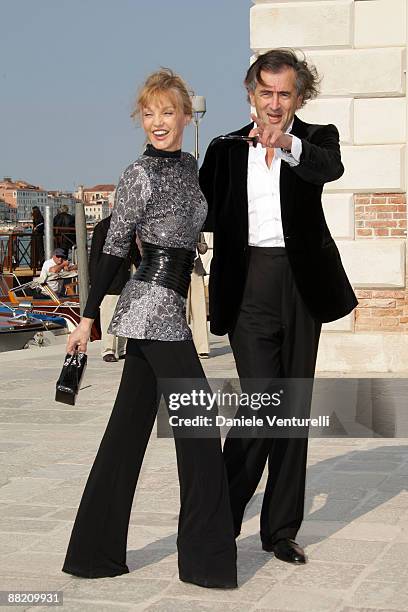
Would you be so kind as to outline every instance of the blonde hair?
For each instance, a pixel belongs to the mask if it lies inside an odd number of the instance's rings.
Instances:
[[[177,108],[181,108],[185,115],[192,116],[193,110],[191,97],[193,93],[181,77],[168,68],[163,68],[154,72],[148,76],[145,82],[139,90],[131,116],[132,119],[139,120],[142,108],[148,106],[149,103],[159,101],[166,97],[170,98]]]

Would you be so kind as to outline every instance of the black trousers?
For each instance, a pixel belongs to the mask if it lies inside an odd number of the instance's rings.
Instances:
[[[285,250],[279,247],[249,247],[248,273],[242,303],[236,325],[229,337],[240,379],[263,378],[313,378],[321,326],[308,312],[296,288]],[[224,447],[224,456],[227,469],[235,532],[236,536],[240,533],[245,507],[255,492],[267,462],[268,466],[268,476],[260,518],[260,532],[262,541],[269,546],[281,538],[294,538],[303,520],[307,446],[308,438],[255,438],[239,439],[233,429],[229,431]]]
[[[147,445],[155,419],[158,405],[158,378],[176,378],[192,379],[202,379],[203,386],[208,385],[192,341],[128,340],[126,358],[121,381],[115,404],[93,465],[79,506],[63,568],[65,572],[89,578],[120,575],[129,571],[126,562],[126,545],[129,521],[135,489]],[[236,567],[236,550],[226,474],[219,438],[175,438],[176,445],[181,504],[178,533],[179,575],[182,580],[209,587],[233,587],[237,586]]]

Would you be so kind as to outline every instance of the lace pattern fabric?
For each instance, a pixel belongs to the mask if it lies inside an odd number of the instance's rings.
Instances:
[[[129,166],[123,173],[118,184],[112,218],[103,253],[126,258],[135,230],[142,241],[166,247],[186,248],[195,252],[199,232],[207,215],[207,205],[198,183],[196,159],[188,153],[181,153],[181,157],[155,157],[144,155]],[[186,300],[177,292],[154,283],[130,279],[121,294],[108,332],[130,338],[181,341],[191,339],[191,333],[186,321]]]

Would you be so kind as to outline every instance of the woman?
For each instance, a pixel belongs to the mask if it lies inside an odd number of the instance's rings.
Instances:
[[[126,543],[129,520],[136,483],[157,411],[158,379],[204,379],[204,374],[194,347],[185,316],[185,304],[198,234],[206,215],[207,205],[198,185],[196,160],[189,154],[181,151],[183,132],[192,115],[191,99],[183,81],[169,70],[163,68],[148,78],[139,94],[134,115],[139,114],[149,143],[144,154],[124,171],[118,184],[111,223],[99,265],[97,278],[93,284],[81,322],[68,341],[67,351],[86,351],[92,323],[100,303],[116,272],[128,252],[135,230],[142,243],[143,260],[135,275],[124,288],[115,311],[109,332],[128,338],[126,358],[117,398],[84,492],[73,529],[63,570],[71,574],[92,578],[126,573]],[[178,535],[179,575],[181,580],[207,587],[236,588],[236,551],[225,471],[219,437],[199,439],[176,438],[181,504]]]
[[[35,206],[32,209],[32,223],[33,227],[32,231],[31,250],[31,265],[33,269],[40,269],[44,261],[44,244],[43,240],[44,232],[44,219],[39,207]]]

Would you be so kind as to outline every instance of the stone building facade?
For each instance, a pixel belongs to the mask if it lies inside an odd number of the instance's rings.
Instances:
[[[327,221],[339,248],[343,262],[359,299],[359,306],[352,314],[336,322],[324,326],[318,358],[318,369],[325,370],[395,372],[408,370],[408,318],[406,177],[407,113],[406,81],[407,49],[407,0],[283,0],[276,2],[265,0],[255,0],[250,14],[251,47],[255,54],[274,47],[290,47],[301,49],[316,66],[322,78],[321,93],[318,99],[307,104],[298,114],[304,120],[317,123],[333,123],[339,128],[345,173],[340,179],[327,185],[324,192],[324,207]]]

